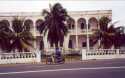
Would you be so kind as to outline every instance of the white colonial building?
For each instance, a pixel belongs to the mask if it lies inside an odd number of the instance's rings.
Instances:
[[[67,24],[69,31],[68,35],[66,36],[64,41],[63,48],[64,55],[68,54],[67,53],[67,52],[71,53],[75,51],[76,52],[81,54],[77,56],[81,58],[79,60],[99,59],[108,59],[125,58],[125,50],[119,49],[98,49],[98,48],[100,44],[100,40],[94,41],[93,36],[94,35],[96,30],[99,29],[99,22],[98,22],[101,17],[105,16],[109,18],[110,20],[112,17],[112,11],[110,10],[98,10],[94,11],[76,11],[68,12],[71,17],[70,20],[67,21]],[[35,51],[31,50],[31,52],[20,52],[22,53],[17,52],[7,53],[1,52],[0,55],[0,64],[4,64],[19,63],[33,63],[38,62],[38,63],[42,62],[42,58],[43,59],[41,55],[42,52],[39,51],[40,46],[39,46],[42,41],[44,48],[44,50],[51,50],[49,49],[53,47],[47,42],[47,36],[45,36],[42,34],[41,34],[38,32],[36,27],[44,20],[40,12],[38,13],[33,12],[27,13],[20,13],[22,12],[17,13],[13,12],[15,13],[0,13],[0,21],[4,20],[5,23],[5,20],[7,24],[10,25],[10,29],[12,26],[12,20],[16,17],[17,17],[24,20],[25,21],[24,24],[27,22],[29,22],[32,27],[31,30],[32,33],[36,39],[34,42]],[[45,54],[48,55],[47,53],[51,54],[49,53],[52,51],[45,51]],[[71,49],[72,50],[67,50],[67,49]],[[81,56],[82,54],[82,58]],[[73,59],[72,57],[71,59]],[[95,49],[92,49],[93,48]],[[44,64],[44,61],[43,62]]]
[[[93,45],[91,43],[92,41],[91,36],[92,36],[94,31],[97,29],[99,29],[99,25],[98,22],[101,17],[105,16],[110,18],[111,20],[112,16],[112,11],[110,10],[95,10],[93,11],[72,11],[67,13],[72,17],[70,20],[69,20],[67,24],[68,24],[69,32],[68,34],[65,38],[63,48],[66,49],[72,48],[72,49],[89,48],[96,48],[100,45],[99,42],[98,40],[97,43]],[[36,28],[36,27],[39,23],[39,22],[43,20],[43,18],[40,12],[38,13],[34,12],[24,13],[26,12],[21,12],[15,13],[17,12],[14,12],[10,13],[0,13],[0,21],[2,20],[6,20],[10,26],[11,28],[12,23],[11,21],[16,17],[26,20],[30,21],[30,22],[32,26],[31,32],[32,32],[36,39],[36,43],[35,41],[34,46],[36,49],[39,48],[39,45],[41,41],[42,39],[44,44],[44,49],[46,49],[51,48],[50,44],[47,41],[47,40],[46,36],[43,36],[43,34],[39,34],[39,33]]]

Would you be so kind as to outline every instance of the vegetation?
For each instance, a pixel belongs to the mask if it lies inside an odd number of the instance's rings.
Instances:
[[[12,32],[9,27],[10,27],[10,26],[7,20],[4,20],[0,21],[0,49],[5,52],[9,52],[10,47],[11,43],[10,42],[12,38],[12,33],[11,35]]]
[[[47,39],[53,48],[54,45],[56,48],[61,47],[63,46],[64,38],[64,36],[66,36],[68,32],[68,30],[67,26],[65,22],[70,26],[72,26],[73,27],[69,27],[69,29],[74,28],[74,21],[70,21],[72,20],[73,20],[67,13],[67,11],[62,6],[60,3],[57,3],[52,6],[52,8],[50,5],[50,10],[43,10],[42,15],[44,16],[44,20],[39,20],[39,25],[37,25],[37,28],[41,34],[47,35]],[[31,48],[33,48],[33,44],[34,38],[31,32],[30,31],[32,26],[32,22],[30,20],[26,20],[26,21],[22,19],[15,18],[12,22],[12,27],[10,30],[10,26],[6,19],[1,21],[0,22],[0,49],[5,52],[9,52],[13,50],[13,51],[17,50],[19,52],[26,51],[30,51]],[[95,44],[99,39],[101,44],[99,47],[99,48],[108,49],[113,47],[116,48],[120,48],[121,46],[125,46],[125,37],[124,28],[123,26],[117,27],[116,28],[114,24],[112,24],[109,26],[108,26],[111,21],[108,17],[103,17],[99,19],[99,23],[100,29],[96,32],[95,33],[97,34],[93,35],[93,37],[92,44],[89,45],[91,45]],[[40,49],[42,49],[44,48],[43,43],[43,41],[41,41],[40,44]],[[72,48],[72,44],[70,40],[70,44],[69,47]],[[69,23],[67,22],[71,22],[71,24]],[[69,21],[67,21],[68,19]]]
[[[57,46],[60,46],[58,45],[63,46],[64,38],[65,34],[66,36],[68,32],[68,30],[64,22],[65,22],[67,17],[68,17],[67,11],[63,8],[61,4],[57,3],[52,7],[50,7],[50,11],[45,10],[44,9],[42,13],[44,17],[44,20],[40,26],[41,27],[37,27],[40,32],[40,33],[44,33],[44,35],[47,35],[47,40],[50,42],[51,46],[59,47]]]
[[[125,38],[124,27],[123,26],[117,27],[116,28],[114,24],[112,24],[108,26],[109,22],[111,22],[111,20],[107,17],[102,17],[101,19],[100,17],[99,23],[100,29],[98,33],[98,37],[96,38],[100,39],[101,43],[100,48],[108,49],[114,47],[115,48],[119,48],[125,44],[124,40]]]
[[[14,36],[13,34],[12,39],[12,43],[10,47],[11,50],[13,50],[17,49],[19,51],[17,52],[28,51],[32,48],[33,48],[33,43],[32,45],[34,38],[31,32],[30,31],[31,26],[30,21],[27,21],[27,22],[23,20],[16,18],[12,21],[12,27]],[[24,22],[24,26],[23,24]]]
[[[26,51],[28,51],[32,48],[29,48],[34,46],[32,44],[34,39],[30,31],[30,23],[27,19],[27,22],[23,20],[16,18],[12,21],[12,29],[10,29],[10,25],[9,24],[6,20],[0,21],[0,47],[3,52],[10,52],[11,50],[15,51],[15,50],[19,52]],[[24,22],[24,26],[23,24]]]

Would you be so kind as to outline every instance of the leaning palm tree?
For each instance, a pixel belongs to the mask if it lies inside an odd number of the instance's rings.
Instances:
[[[10,50],[18,50],[19,52],[26,51],[30,51],[31,48],[33,48],[33,44],[32,43],[34,39],[34,38],[31,32],[30,31],[30,26],[26,24],[23,25],[24,21],[25,20],[23,20],[16,18],[12,21],[12,27],[14,36],[13,34],[12,39],[12,43],[10,47]]]
[[[67,17],[68,17],[67,11],[64,9],[60,3],[56,3],[53,7],[50,7],[50,11],[45,10],[44,9],[42,13],[44,17],[44,21],[43,22],[40,26],[39,28],[38,26],[40,33],[44,33],[44,35],[47,35],[47,40],[50,42],[51,46],[55,46],[57,48],[60,46],[58,45],[63,46],[64,38],[65,34],[66,36],[68,32],[68,30],[64,22],[65,22]]]
[[[11,25],[9,25],[7,20],[4,20],[0,21],[0,49],[4,52],[9,52],[9,50],[11,43],[12,32],[9,27]]]

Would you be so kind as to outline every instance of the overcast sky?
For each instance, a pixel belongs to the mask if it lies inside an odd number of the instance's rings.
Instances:
[[[72,0],[68,1],[64,1],[60,0],[62,1],[55,0],[57,1],[52,0],[54,1],[50,0],[52,1],[47,0],[49,1],[42,1],[36,0],[38,1],[33,0],[29,1],[31,0],[24,1],[24,0],[21,1],[17,0],[19,1],[13,0],[11,1],[7,0],[9,1],[5,0],[7,1],[0,1],[0,12],[40,12],[43,10],[41,9],[49,8],[49,3],[53,4],[52,5],[57,2],[61,3],[63,6],[63,7],[67,9],[67,11],[79,11],[94,10],[112,10],[113,18],[112,16],[113,20],[113,21],[117,21],[115,20],[119,21],[118,25],[125,25],[125,1],[112,1],[114,0],[107,1],[109,0],[105,1],[84,1],[86,0],[82,1],[77,1],[73,0],[72,2]]]

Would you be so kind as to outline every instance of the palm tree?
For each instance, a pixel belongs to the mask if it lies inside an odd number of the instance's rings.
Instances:
[[[120,47],[125,47],[125,33],[124,32],[125,28],[122,26],[120,26],[114,29],[116,30],[115,37],[115,43],[114,44],[115,48],[120,49]]]
[[[12,21],[13,36],[12,37],[12,43],[10,47],[10,50],[18,50],[19,52],[26,51],[30,51],[30,48],[33,48],[33,43],[32,45],[34,38],[31,32],[30,31],[30,25],[28,24],[24,24],[24,25],[22,24],[26,21],[16,18]]]
[[[112,47],[114,43],[115,31],[114,25],[112,25],[108,27],[109,22],[111,22],[111,20],[107,17],[101,17],[99,21],[99,25],[100,27],[99,34],[100,32],[99,36],[101,43],[100,48],[104,48],[107,49]]]
[[[4,20],[0,21],[0,47],[3,52],[9,52],[9,50],[11,43],[12,32],[9,27],[10,27],[10,26],[7,20]]]
[[[116,48],[117,48],[121,46],[122,45],[120,41],[122,40],[120,39],[123,39],[124,34],[123,36],[124,31],[119,29],[123,27],[115,27],[114,23],[113,25],[112,23],[109,27],[108,25],[110,21],[111,23],[111,20],[107,17],[103,17],[99,20],[100,30],[99,29],[98,34],[97,38],[101,40],[101,43],[100,48],[102,48],[107,49],[112,47],[113,45],[115,49]]]
[[[50,7],[50,11],[45,10],[44,9],[42,13],[44,17],[44,21],[43,22],[40,26],[39,28],[38,26],[40,33],[44,33],[44,35],[47,35],[47,39],[50,43],[52,47],[54,45],[57,49],[59,46],[58,47],[59,43],[61,47],[62,45],[63,47],[64,37],[66,34],[67,36],[68,30],[64,22],[65,22],[67,17],[68,17],[68,15],[66,11],[62,6],[60,3],[56,3],[53,7]]]

